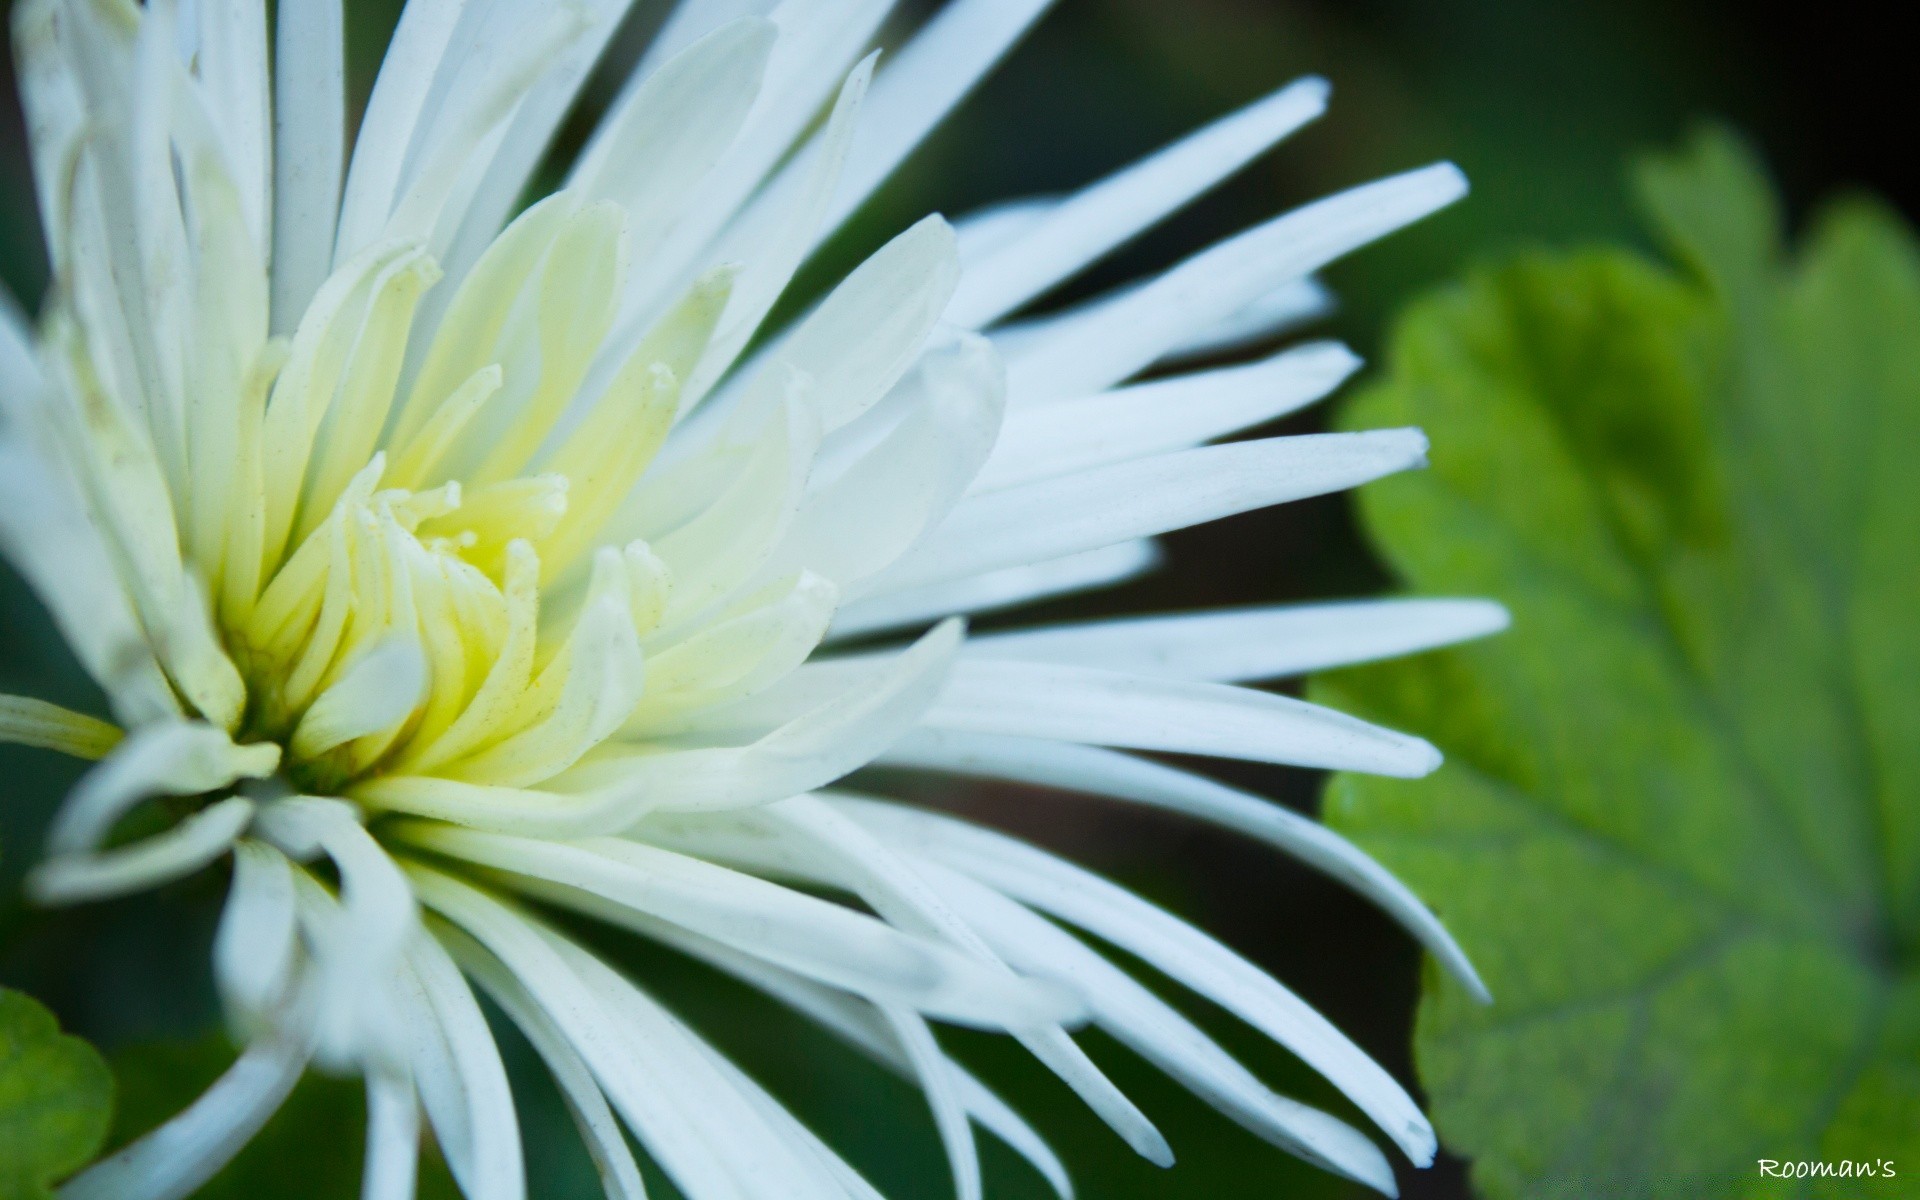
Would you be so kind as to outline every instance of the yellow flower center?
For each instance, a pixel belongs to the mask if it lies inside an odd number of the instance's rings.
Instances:
[[[691,286],[576,417],[569,418],[614,319],[625,256],[622,211],[561,194],[533,208],[503,234],[450,301],[406,388],[408,333],[438,270],[418,245],[376,246],[334,274],[315,299],[289,346],[262,344],[257,405],[243,413],[234,477],[257,502],[224,508],[187,536],[214,595],[217,632],[246,686],[240,738],[285,746],[283,772],[300,790],[335,795],[371,773],[425,774],[494,786],[527,786],[570,766],[630,718],[641,696],[642,640],[669,616],[670,574],[619,508],[673,426],[683,387],[728,300],[730,272],[720,270]]]

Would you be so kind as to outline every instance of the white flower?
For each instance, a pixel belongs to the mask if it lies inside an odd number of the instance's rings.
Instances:
[[[1078,1049],[1066,1029],[1092,1020],[1265,1139],[1389,1193],[1389,1163],[1358,1131],[1281,1096],[1061,925],[1096,934],[1224,1005],[1322,1071],[1416,1163],[1431,1161],[1434,1134],[1406,1091],[1306,1004],[1200,931],[1059,859],[951,817],[830,788],[867,763],[1038,783],[1157,806],[1244,830],[1337,875],[1385,906],[1472,988],[1473,972],[1432,916],[1381,868],[1314,822],[1116,746],[1418,776],[1438,761],[1422,741],[1238,683],[1429,647],[1497,628],[1499,609],[1470,601],[1366,603],[1164,617],[965,639],[958,616],[1122,581],[1153,566],[1153,535],[1418,465],[1425,440],[1414,430],[1208,444],[1322,397],[1356,365],[1341,346],[1309,343],[1255,364],[1127,383],[1154,366],[1270,334],[1318,309],[1317,267],[1460,196],[1461,176],[1444,164],[1357,188],[1256,227],[1139,286],[1066,312],[1006,320],[1321,112],[1325,85],[1301,82],[1068,199],[1015,202],[952,227],[932,216],[897,236],[791,327],[746,353],[795,271],[1046,7],[1045,0],[955,0],[878,69],[867,52],[887,0],[684,0],[558,192],[508,217],[624,9],[621,0],[410,0],[351,147],[345,133],[339,0],[281,0],[271,74],[263,0],[24,0],[15,32],[55,286],[37,327],[0,319],[0,538],[113,704],[117,726],[25,698],[0,699],[0,736],[101,760],[61,808],[30,888],[48,903],[125,893],[230,860],[233,883],[212,953],[215,978],[245,1053],[179,1117],[66,1184],[65,1199],[186,1196],[264,1123],[309,1063],[364,1075],[370,1110],[365,1196],[410,1196],[423,1115],[466,1195],[487,1200],[525,1195],[514,1103],[471,979],[523,1029],[561,1084],[613,1197],[642,1194],[623,1124],[692,1200],[872,1197],[856,1173],[667,1010],[536,915],[551,906],[604,918],[734,973],[922,1086],[967,1199],[980,1195],[972,1125],[1002,1137],[1067,1194],[1063,1168],[1023,1121],[941,1052],[929,1019],[1009,1031],[1149,1159],[1171,1161],[1162,1137]],[[112,840],[122,816],[157,796],[197,797],[172,829],[131,845]]]

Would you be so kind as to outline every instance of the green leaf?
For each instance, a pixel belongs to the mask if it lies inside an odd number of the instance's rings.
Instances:
[[[113,1105],[113,1079],[103,1060],[87,1042],[60,1032],[53,1015],[23,993],[0,988],[0,1200],[48,1200],[51,1184],[91,1160],[105,1137]]]
[[[1433,469],[1370,487],[1361,500],[1371,533],[1395,569],[1419,591],[1498,596],[1515,614],[1509,635],[1442,655],[1328,675],[1314,684],[1319,699],[1435,738],[1450,759],[1438,776],[1419,783],[1341,776],[1329,790],[1328,815],[1433,903],[1475,958],[1497,1000],[1483,1008],[1431,972],[1417,1027],[1417,1058],[1443,1138],[1468,1157],[1485,1196],[1723,1197],[1868,1195],[1852,1177],[1787,1183],[1761,1176],[1756,1160],[1893,1163],[1897,1178],[1871,1180],[1872,1196],[1920,1191],[1920,562],[1920,249],[1898,219],[1864,200],[1830,206],[1790,256],[1765,177],[1737,141],[1713,133],[1639,172],[1641,197],[1678,268],[1623,251],[1531,256],[1480,273],[1414,308],[1392,341],[1388,377],[1346,413],[1353,426],[1420,424],[1434,437]]]

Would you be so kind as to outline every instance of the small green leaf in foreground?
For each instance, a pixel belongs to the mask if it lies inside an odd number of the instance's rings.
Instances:
[[[1888,1196],[1920,1194],[1920,466],[1920,247],[1899,219],[1865,200],[1830,206],[1790,253],[1771,191],[1743,149],[1725,135],[1703,135],[1683,154],[1644,167],[1640,196],[1679,268],[1623,251],[1531,256],[1482,273],[1416,307],[1395,335],[1388,378],[1346,414],[1355,426],[1423,425],[1434,437],[1433,469],[1371,487],[1362,500],[1370,530],[1398,572],[1418,591],[1496,596],[1515,614],[1509,635],[1446,654],[1325,676],[1314,690],[1339,707],[1435,737],[1450,763],[1426,783],[1343,776],[1329,793],[1329,815],[1438,908],[1476,960],[1496,998],[1486,1009],[1434,976],[1420,1014],[1416,1053],[1439,1126],[1488,1198]],[[1892,1166],[1898,1175],[1789,1181],[1761,1175],[1758,1160]]]
[[[94,1048],[79,1038],[61,1034],[53,1016],[41,1005],[19,992],[0,988],[0,1200],[43,1200],[51,1196],[50,1184],[88,1162],[98,1151],[107,1131],[113,1100],[113,1077]]]

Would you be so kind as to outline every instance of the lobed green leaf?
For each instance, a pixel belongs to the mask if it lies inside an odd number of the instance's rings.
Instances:
[[[1773,194],[1749,152],[1727,134],[1709,133],[1638,172],[1641,201],[1678,268],[1621,250],[1532,255],[1483,271],[1412,309],[1394,337],[1387,376],[1345,414],[1353,426],[1422,425],[1435,437],[1432,470],[1375,484],[1361,499],[1370,532],[1394,568],[1420,592],[1494,595],[1514,611],[1511,634],[1445,654],[1339,673],[1315,681],[1319,700],[1432,737],[1450,761],[1425,783],[1342,776],[1330,788],[1327,814],[1427,898],[1462,938],[1496,996],[1488,1009],[1433,976],[1420,1012],[1416,1052],[1439,1126],[1487,1196],[1711,1197],[1867,1194],[1852,1176],[1786,1184],[1760,1174],[1757,1160],[1874,1163],[1874,1196],[1920,1189],[1920,599],[1920,249],[1902,222],[1868,201],[1832,205],[1790,254]]]

